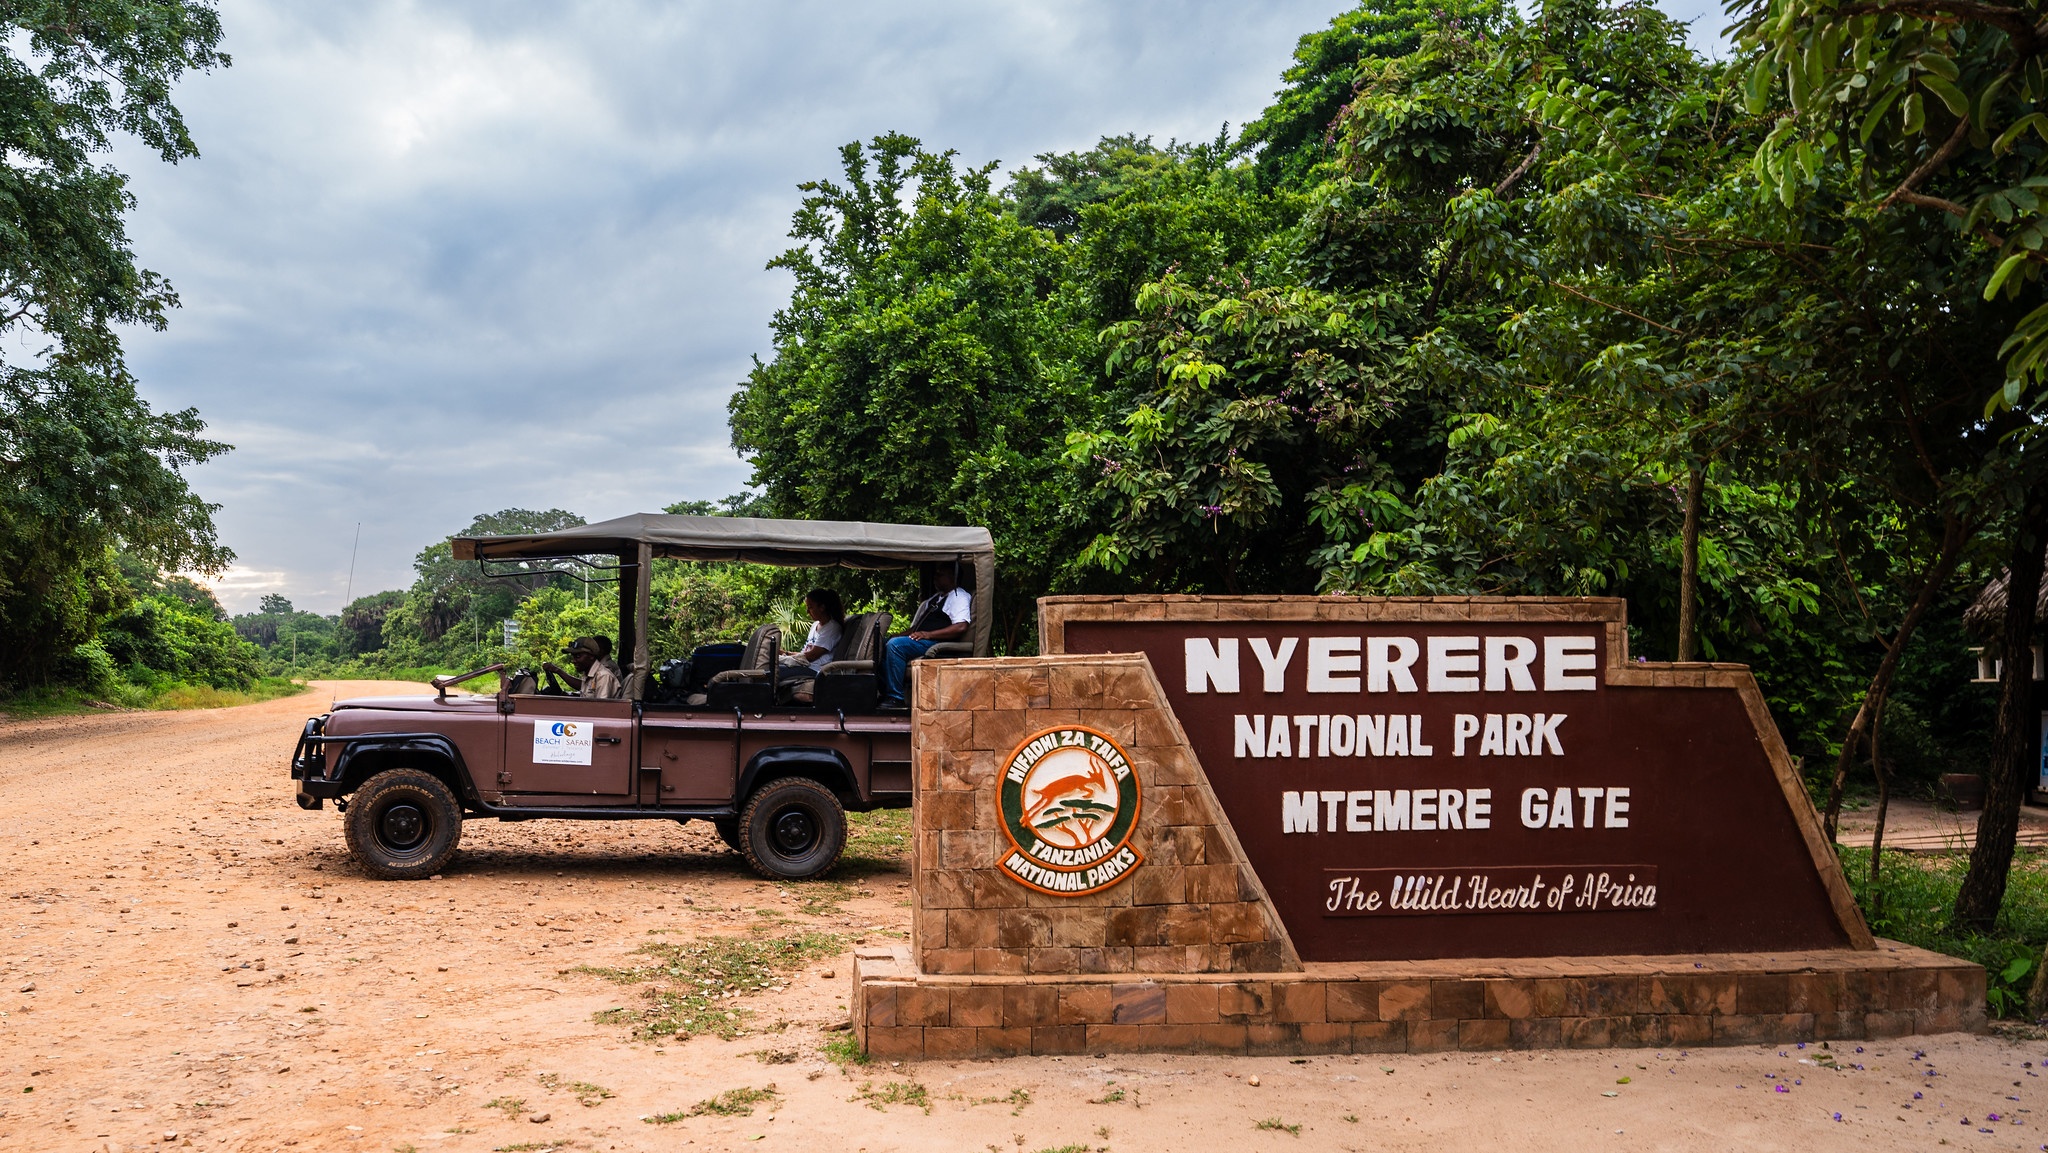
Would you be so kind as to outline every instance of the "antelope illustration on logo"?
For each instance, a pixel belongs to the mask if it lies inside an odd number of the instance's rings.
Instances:
[[[1073,848],[1092,840],[1095,827],[1115,813],[1115,806],[1099,803],[1097,796],[1114,788],[1102,760],[1084,752],[1091,764],[1086,772],[1065,775],[1027,790],[1024,818],[1048,840],[1056,832],[1073,839]],[[1056,809],[1064,809],[1052,814],[1054,819],[1041,823],[1039,818]],[[1083,831],[1066,828],[1073,821],[1083,822]]]

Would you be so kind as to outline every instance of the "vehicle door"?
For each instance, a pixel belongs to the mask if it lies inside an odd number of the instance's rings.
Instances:
[[[602,804],[623,802],[630,799],[636,735],[633,702],[543,695],[515,695],[506,728],[504,769],[499,775],[499,786],[512,804]]]

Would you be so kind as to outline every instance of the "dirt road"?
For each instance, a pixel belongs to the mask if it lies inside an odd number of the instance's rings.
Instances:
[[[1107,1057],[840,1067],[822,1053],[843,1016],[850,946],[907,931],[907,874],[872,833],[867,862],[832,883],[790,887],[759,882],[701,826],[468,823],[460,857],[441,881],[394,884],[366,880],[348,863],[336,814],[295,808],[284,767],[301,719],[340,694],[425,690],[415,686],[321,684],[314,694],[230,710],[0,722],[0,829],[5,829],[0,936],[0,1148],[422,1151],[723,1149],[1080,1151],[1508,1148],[1578,1152],[1613,1149],[2048,1149],[2048,1095],[2040,1092],[2048,1042],[1954,1036],[1864,1047],[1320,1058]],[[649,942],[691,948],[714,939],[798,940],[809,932],[834,935],[823,954],[752,993],[705,984],[700,993],[740,1036],[642,1041],[604,1010],[642,1007],[641,990],[575,970],[641,964]]]

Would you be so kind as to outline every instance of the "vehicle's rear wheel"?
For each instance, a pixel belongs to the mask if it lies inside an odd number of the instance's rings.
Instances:
[[[740,835],[740,818],[728,818],[714,819],[712,823],[719,838],[736,853],[743,853]]]
[[[782,778],[760,788],[749,799],[741,815],[739,828],[740,850],[752,868],[765,877],[777,880],[806,879],[824,874],[836,863],[846,842],[845,813],[836,796],[822,784],[805,778]]]
[[[440,872],[453,856],[460,840],[462,808],[449,787],[433,775],[413,769],[394,769],[373,776],[354,793],[343,821],[348,848],[367,872],[382,880],[419,880]]]

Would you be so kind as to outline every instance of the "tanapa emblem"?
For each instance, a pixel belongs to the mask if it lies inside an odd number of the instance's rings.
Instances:
[[[1126,752],[1108,735],[1079,725],[1044,730],[1024,740],[1009,757],[999,784],[999,810],[1005,832],[1013,847],[998,866],[1019,883],[1052,895],[1075,896],[1101,891],[1123,880],[1143,859],[1129,843],[1140,811],[1140,785]]]

